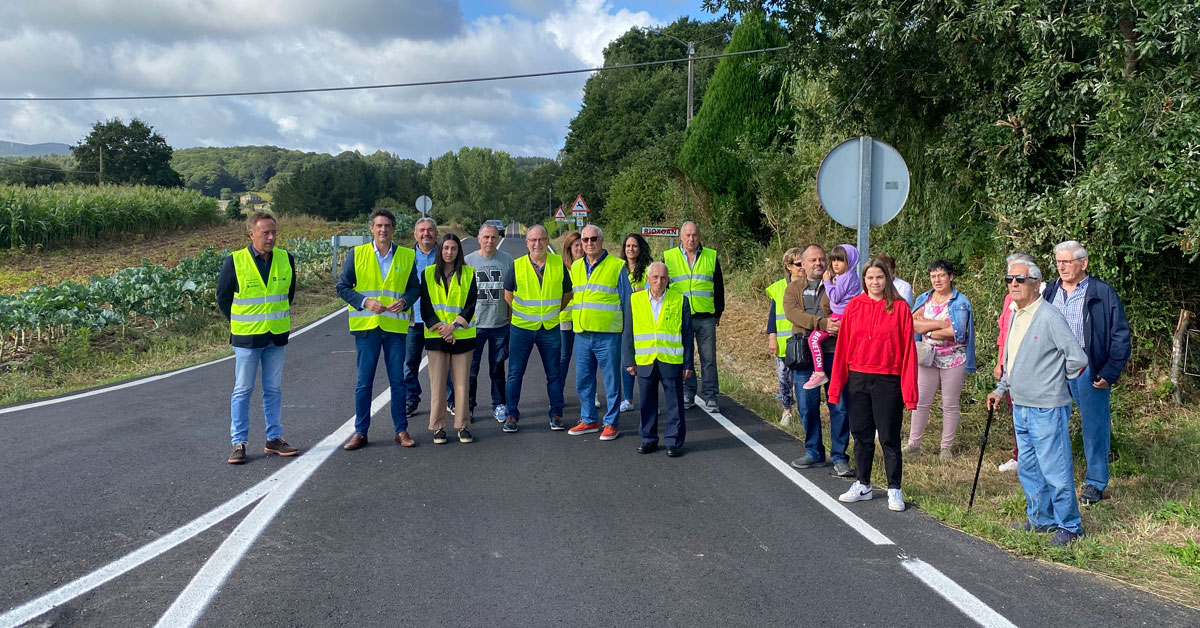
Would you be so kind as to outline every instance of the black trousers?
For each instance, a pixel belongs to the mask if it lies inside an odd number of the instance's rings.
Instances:
[[[658,390],[660,383],[663,389],[667,421],[663,436],[667,447],[682,447],[686,436],[686,427],[683,409],[683,397],[684,393],[681,373],[672,377],[664,376],[657,360],[649,376],[638,376],[641,418],[639,432],[642,442],[658,442],[658,433],[659,407]]]
[[[842,395],[846,405],[850,430],[854,440],[854,455],[858,482],[869,486],[875,450],[875,434],[877,430],[883,452],[888,489],[901,488],[902,471],[901,426],[904,407],[900,384],[900,376],[862,373],[850,370]]]

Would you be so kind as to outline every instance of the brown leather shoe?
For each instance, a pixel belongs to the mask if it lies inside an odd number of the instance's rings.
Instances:
[[[343,449],[349,451],[356,450],[364,446],[369,442],[366,436],[361,434],[356,433],[344,444]]]
[[[395,441],[404,447],[414,447],[416,444],[415,440],[411,438],[407,431],[403,431],[395,434]]]
[[[282,456],[286,457],[298,455],[299,449],[292,446],[287,443],[280,438],[278,438],[266,442],[264,449],[265,454]]]
[[[245,463],[247,459],[246,454],[246,443],[243,442],[233,446],[232,451],[227,460],[228,464],[241,464]]]

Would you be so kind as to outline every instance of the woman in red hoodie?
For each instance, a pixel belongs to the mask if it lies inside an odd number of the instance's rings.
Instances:
[[[877,432],[883,449],[888,491],[888,508],[894,511],[904,511],[905,504],[901,489],[902,466],[901,443],[901,426],[904,407],[915,410],[918,399],[916,358],[910,309],[895,289],[890,271],[886,264],[874,259],[864,269],[862,280],[865,291],[852,299],[845,309],[838,334],[828,394],[831,403],[837,403],[845,393],[850,430],[853,436],[857,479],[848,491],[839,497],[839,501],[852,502],[872,499],[871,473]]]

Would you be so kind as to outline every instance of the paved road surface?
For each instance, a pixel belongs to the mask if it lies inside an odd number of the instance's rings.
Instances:
[[[253,418],[249,464],[226,465],[230,360],[137,385],[43,406],[0,409],[0,468],[5,481],[0,503],[0,626],[615,626],[1132,626],[1197,626],[1200,612],[1088,575],[1016,557],[936,523],[916,509],[892,514],[883,498],[845,508],[832,499],[847,486],[825,468],[796,473],[784,462],[804,453],[802,444],[722,397],[723,416],[691,409],[686,456],[637,455],[636,415],[622,414],[622,437],[609,443],[546,429],[544,375],[535,359],[526,378],[521,432],[505,435],[491,418],[476,419],[474,444],[432,445],[427,427],[428,385],[410,429],[421,445],[407,450],[391,443],[386,395],[380,400],[368,447],[352,453],[336,448],[351,432],[355,348],[342,313],[296,335],[289,345],[284,378],[285,438],[305,451],[292,460],[261,456],[261,418]],[[567,417],[579,416],[572,375],[568,378]],[[387,386],[381,369],[376,395]]]

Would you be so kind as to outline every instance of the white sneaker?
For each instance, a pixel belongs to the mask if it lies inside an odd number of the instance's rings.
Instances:
[[[595,401],[595,408],[599,409],[600,408],[602,407],[602,403],[600,399],[598,397]]]
[[[632,402],[628,400],[623,400],[620,402],[619,411],[622,413],[631,411],[635,408]]]
[[[901,489],[888,489],[888,506],[889,510],[900,512],[905,510],[906,506]]]
[[[848,491],[838,497],[839,501],[849,503],[869,500],[873,499],[872,486],[864,486],[860,481],[855,481]]]
[[[1013,458],[999,465],[998,466],[998,471],[1004,472],[1011,471],[1015,471],[1018,466],[1018,461],[1014,458]]]
[[[502,405],[495,405],[493,412],[495,418],[498,422],[503,423],[507,420],[506,406]]]
[[[790,425],[792,420],[793,415],[791,409],[784,409],[780,421],[780,425],[785,427]]]

